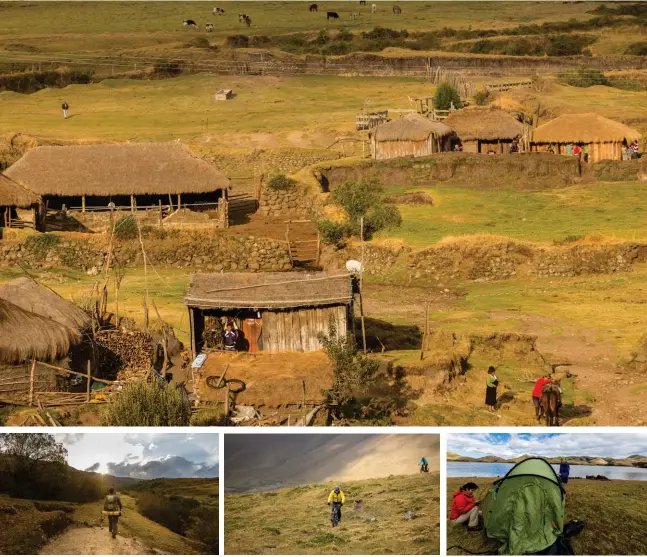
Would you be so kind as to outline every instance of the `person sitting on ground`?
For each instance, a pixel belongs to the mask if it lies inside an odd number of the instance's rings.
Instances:
[[[548,373],[544,373],[544,375],[537,380],[533,389],[532,394],[532,398],[533,404],[536,412],[536,416],[539,420],[540,410],[540,403],[544,385],[552,383],[552,379]]]
[[[345,496],[343,492],[340,488],[340,486],[336,486],[329,494],[327,503],[330,507],[331,504],[339,506],[339,521],[341,522],[342,515],[341,508],[345,501]]]
[[[420,460],[419,462],[419,466],[421,466],[423,472],[429,472],[428,463],[427,459],[423,456]]]
[[[227,322],[226,329],[223,334],[224,342],[224,349],[227,351],[235,351],[238,338],[238,334],[236,330],[234,330],[234,326],[233,322]]]
[[[463,524],[467,523],[468,529],[473,530],[478,529],[480,516],[482,516],[482,512],[479,507],[480,501],[475,500],[474,496],[474,492],[478,489],[478,485],[473,482],[468,482],[461,487],[451,496],[453,497],[450,514],[450,520],[455,524]]]
[[[488,374],[486,380],[486,392],[485,403],[487,407],[489,412],[494,412],[497,401],[497,388],[499,381],[495,374],[495,369],[492,365],[488,369]]]
[[[570,471],[570,465],[567,461],[565,457],[561,457],[559,472],[559,476],[562,484],[567,484],[569,479]]]

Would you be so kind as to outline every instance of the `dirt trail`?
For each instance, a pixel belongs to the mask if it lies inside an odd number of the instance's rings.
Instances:
[[[145,555],[150,554],[151,550],[145,547],[142,543],[135,539],[123,537],[119,534],[116,539],[112,539],[107,528],[92,527],[94,528],[72,528],[53,539],[41,550],[40,554],[47,555]]]

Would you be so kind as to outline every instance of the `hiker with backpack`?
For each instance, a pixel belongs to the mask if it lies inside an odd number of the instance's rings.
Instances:
[[[564,485],[568,483],[570,472],[570,465],[567,461],[565,457],[561,457],[559,472],[559,476],[561,481]]]
[[[450,513],[450,520],[455,524],[467,524],[469,530],[476,530],[479,526],[479,522],[482,512],[479,506],[481,502],[474,499],[474,492],[478,489],[478,485],[473,482],[470,482],[465,484],[454,493]]]
[[[103,514],[108,516],[109,532],[112,536],[112,538],[116,538],[118,529],[118,520],[121,515],[122,505],[120,498],[115,492],[114,488],[110,487],[104,502]]]

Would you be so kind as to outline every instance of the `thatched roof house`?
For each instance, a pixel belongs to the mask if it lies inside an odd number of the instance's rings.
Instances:
[[[418,114],[409,114],[404,117],[379,125],[369,134],[372,158],[380,160],[406,156],[420,157],[447,150],[451,147],[448,140],[453,134],[452,129],[440,122],[430,120]]]
[[[20,220],[16,209],[34,209],[31,215],[32,225],[36,222],[36,212],[41,200],[40,197],[33,192],[17,183],[4,174],[0,174],[0,227],[8,227]]]
[[[21,277],[0,285],[0,298],[11,302],[24,310],[52,320],[65,326],[77,332],[90,328],[92,324],[90,315],[75,304],[62,298],[48,287],[42,285],[27,277]]]
[[[588,146],[588,162],[595,162],[606,159],[615,160],[622,160],[622,146],[639,139],[642,135],[636,130],[623,124],[593,113],[586,113],[582,114],[568,114],[560,116],[536,128],[533,132],[531,143],[532,151],[547,151],[551,146],[555,153],[565,154],[567,145],[573,145]]]
[[[185,146],[176,142],[166,143],[135,143],[56,146],[40,146],[29,151],[5,172],[6,176],[40,195],[49,202],[50,207],[63,204],[71,206],[106,204],[106,200],[112,200],[116,205],[131,206],[131,196],[135,196],[138,205],[157,205],[157,199],[167,200],[169,195],[183,195],[187,203],[192,198],[206,199],[210,196],[215,200],[224,195],[225,190],[230,187],[229,179],[205,161],[196,156]]]
[[[214,320],[235,322],[240,332],[238,348],[252,352],[260,351],[272,353],[291,351],[307,352],[322,349],[317,334],[327,331],[330,317],[336,322],[339,333],[345,334],[352,325],[352,307],[353,295],[351,277],[344,272],[329,274],[324,272],[312,273],[289,272],[285,273],[233,273],[194,275],[188,289],[185,301],[190,313],[191,343],[193,353],[198,354],[204,346],[205,332],[209,333]]]
[[[514,115],[500,108],[493,106],[482,107],[474,106],[459,110],[449,115],[445,122],[456,134],[462,145],[465,152],[484,153],[493,150],[497,153],[504,153],[509,151],[509,145],[523,134],[523,125]]]
[[[42,361],[54,361],[67,355],[72,345],[80,342],[81,338],[76,332],[55,321],[27,311],[4,299],[0,299],[0,364],[9,365],[19,364],[34,359]]]

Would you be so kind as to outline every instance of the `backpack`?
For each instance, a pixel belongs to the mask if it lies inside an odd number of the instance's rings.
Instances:
[[[107,495],[105,501],[104,506],[104,510],[109,512],[113,512],[118,510],[117,500],[117,496],[115,495]]]

